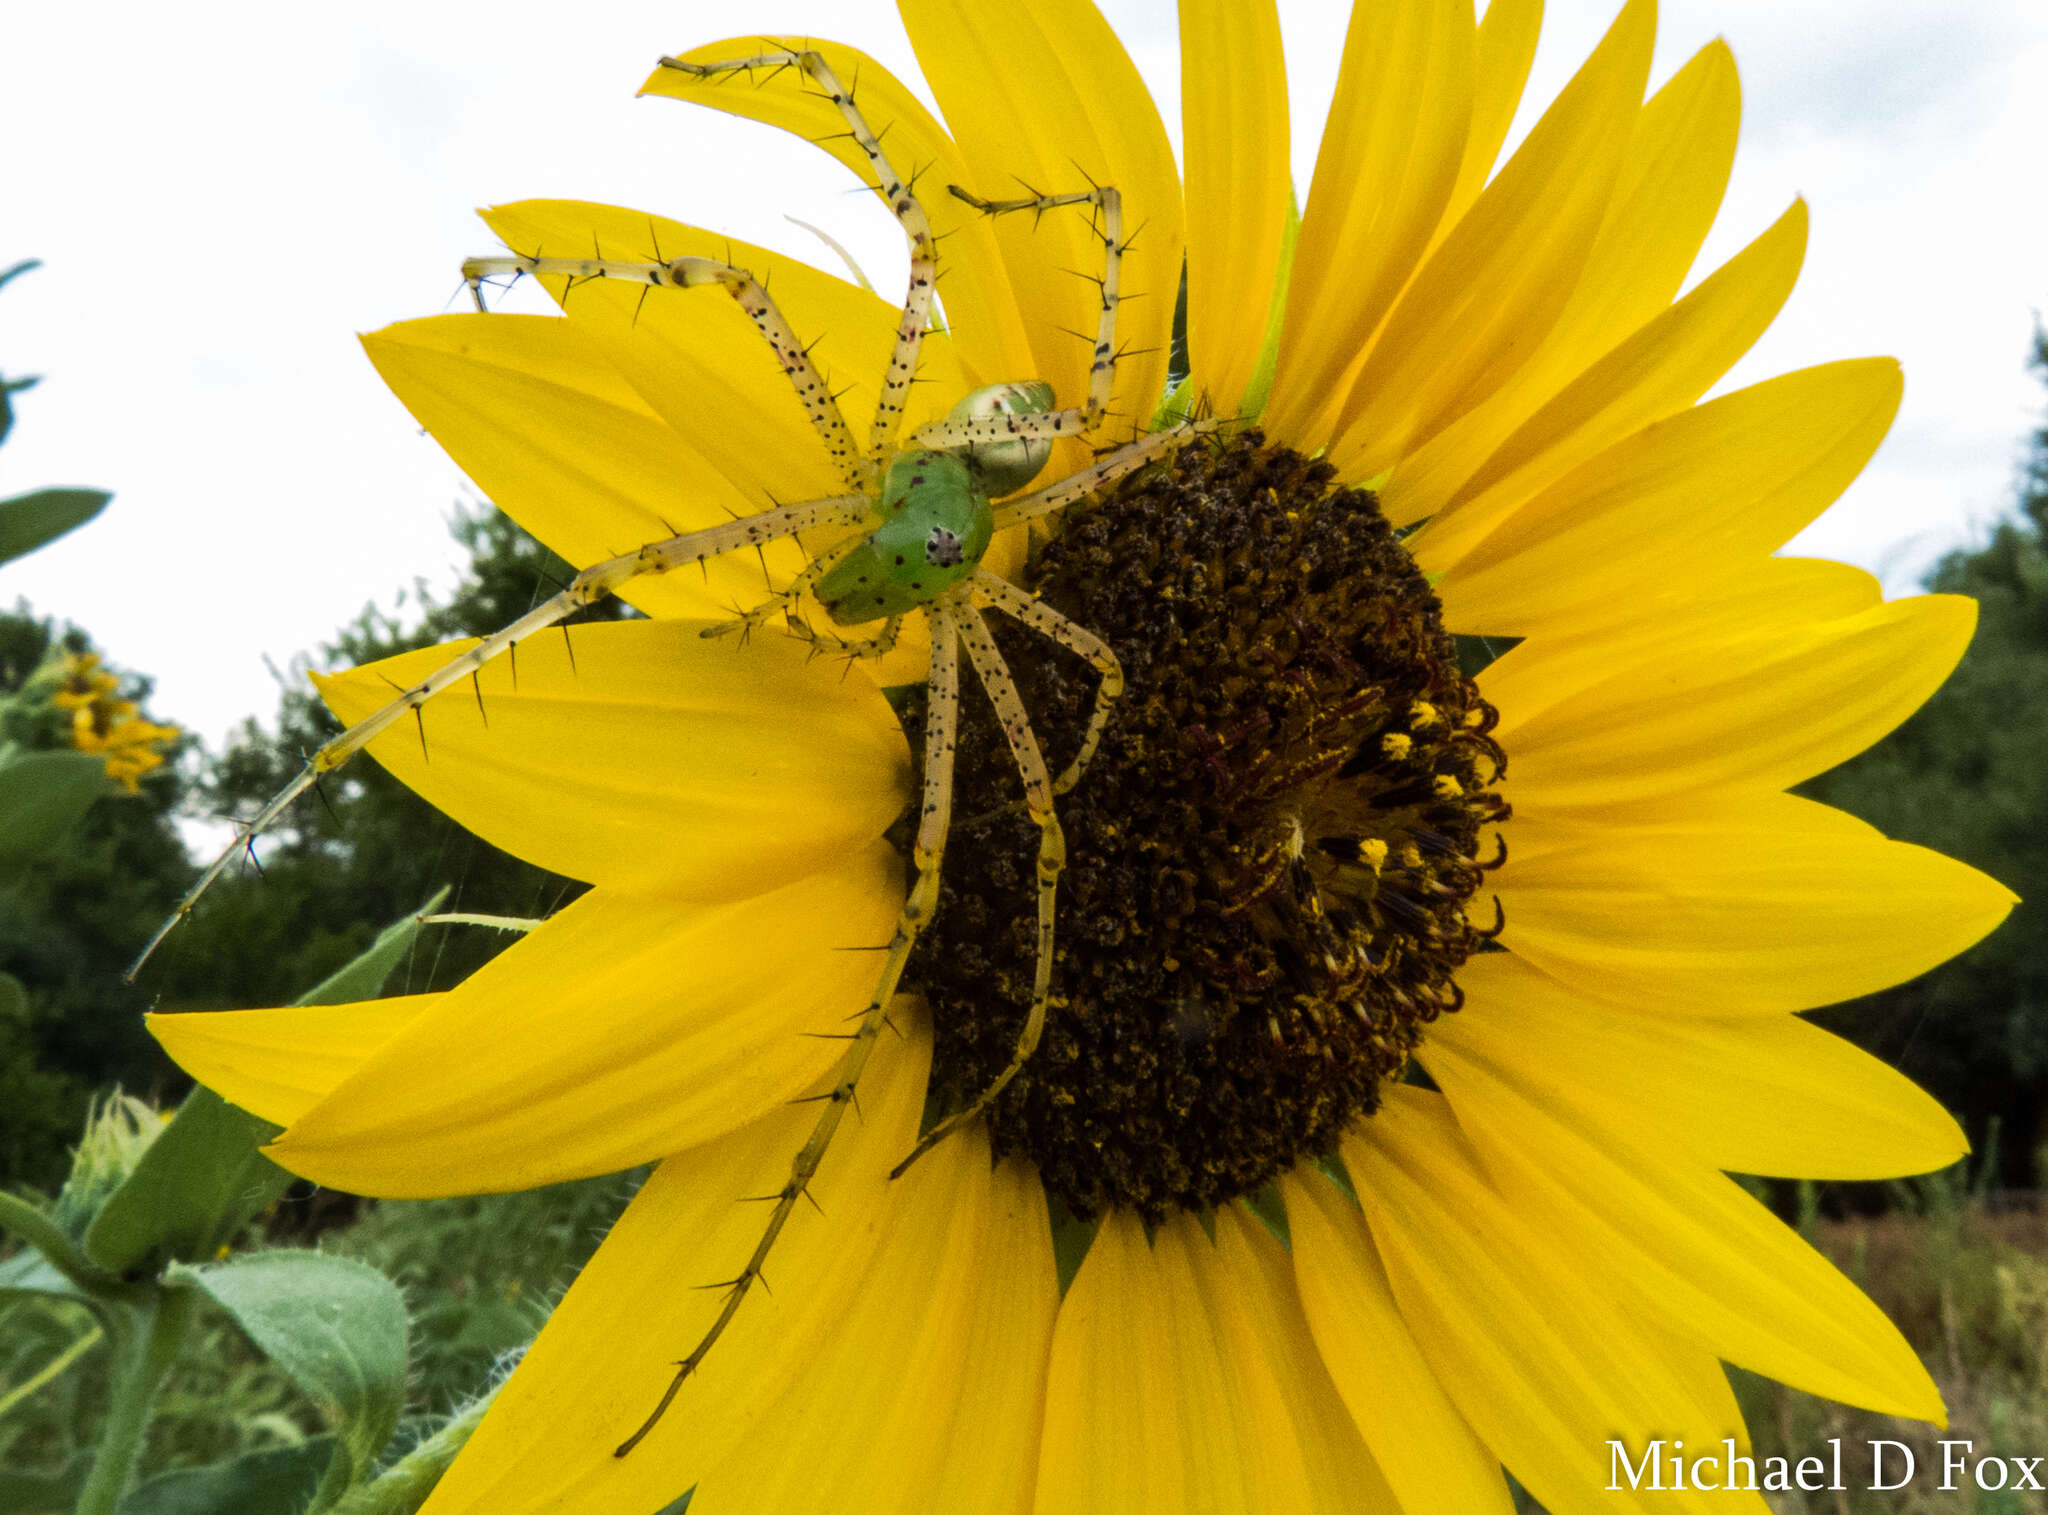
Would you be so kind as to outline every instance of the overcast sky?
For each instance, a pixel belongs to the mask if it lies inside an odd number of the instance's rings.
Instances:
[[[632,93],[657,57],[731,31],[729,5],[354,4],[118,3],[18,9],[0,59],[12,143],[0,162],[0,267],[34,256],[46,265],[0,293],[0,373],[44,375],[0,456],[0,496],[48,483],[98,484],[116,495],[100,522],[0,573],[0,596],[85,625],[117,663],[157,677],[156,712],[217,741],[239,717],[275,710],[273,674],[373,600],[386,604],[417,577],[446,586],[457,558],[444,521],[468,485],[376,380],[354,334],[454,306],[461,257],[496,250],[471,208],[536,195],[602,200],[662,213],[830,263],[787,213],[831,230],[886,288],[901,281],[895,224],[823,156],[771,130]],[[1976,538],[2009,502],[2018,441],[2038,418],[2041,394],[2023,368],[2034,311],[2048,308],[2048,207],[2038,189],[2048,134],[2048,5],[2025,0],[1667,0],[1655,81],[1716,35],[1728,38],[1743,73],[1745,120],[1733,186],[1695,277],[1726,258],[1804,193],[1814,216],[1805,274],[1784,316],[1723,388],[1840,356],[1895,353],[1908,371],[1904,411],[1872,468],[1799,547],[1877,568],[1900,594],[1943,549]],[[1343,6],[1283,3],[1294,99],[1296,180],[1305,190],[1343,36]],[[747,12],[758,26],[851,41],[915,78],[893,10],[861,0],[772,0]],[[1609,0],[1552,0],[1519,135],[1612,19]],[[1171,5],[1133,0],[1108,7],[1178,138],[1179,106]]]

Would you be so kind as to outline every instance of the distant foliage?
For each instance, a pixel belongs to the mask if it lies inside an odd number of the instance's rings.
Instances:
[[[1949,555],[1929,578],[1929,589],[1970,595],[1980,603],[1979,630],[1958,671],[1925,707],[1886,741],[1808,786],[1808,793],[1868,820],[1889,835],[1946,852],[1990,873],[2023,897],[2008,921],[1980,946],[1917,980],[1832,1011],[1826,1019],[1914,1077],[1963,1118],[1980,1147],[1991,1121],[2001,1123],[2004,1184],[2022,1187],[2040,1182],[2048,1098],[2048,425],[2034,433],[2021,475],[2018,517],[2000,524],[1985,547]],[[2048,382],[2048,332],[2037,332],[2032,366]]]
[[[62,1174],[92,1091],[114,1082],[142,1092],[183,1082],[141,1026],[152,993],[121,981],[125,964],[190,878],[191,868],[171,818],[185,791],[175,762],[141,777],[136,795],[123,794],[111,782],[47,856],[0,879],[0,970],[20,984],[23,998],[0,1006],[0,1186],[23,1182],[48,1190]],[[0,614],[0,739],[34,752],[68,750],[70,714],[44,699],[8,700],[60,653],[93,651],[87,635],[20,609]],[[127,675],[121,693],[139,702],[148,699],[148,681]]]

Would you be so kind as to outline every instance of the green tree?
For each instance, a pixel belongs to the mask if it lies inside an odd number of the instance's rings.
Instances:
[[[0,1009],[0,1185],[25,1182],[48,1188],[60,1177],[93,1090],[111,1082],[146,1091],[178,1078],[141,1026],[149,992],[123,981],[121,970],[169,901],[185,888],[192,871],[171,818],[186,787],[175,760],[141,778],[138,794],[124,794],[112,782],[50,854],[0,882],[0,970],[17,980],[26,994]],[[9,700],[58,657],[95,651],[87,634],[18,608],[0,618],[0,738],[31,752],[69,747],[70,713],[43,699]],[[126,674],[119,693],[140,704],[149,698],[148,681]]]
[[[1809,785],[1808,793],[1868,820],[1889,835],[1938,849],[1986,871],[2023,896],[2003,928],[1975,949],[1918,979],[1830,1012],[1830,1022],[1910,1074],[1961,1116],[1981,1151],[1995,1118],[2001,1132],[1999,1182],[2032,1184],[2048,1106],[2048,699],[2048,431],[2046,425],[2034,433],[2020,479],[2017,517],[2001,523],[1983,548],[1952,553],[1929,575],[1929,589],[1973,596],[1981,607],[1977,633],[1957,672],[1925,706],[1886,741]],[[2032,366],[2048,382],[2048,332],[2036,331]]]

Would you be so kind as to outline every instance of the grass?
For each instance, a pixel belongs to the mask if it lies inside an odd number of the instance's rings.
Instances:
[[[2048,1198],[2038,1194],[1965,1198],[1937,1178],[1896,1190],[1901,1206],[1879,1216],[1807,1223],[1807,1235],[1883,1307],[1915,1347],[1942,1391],[1951,1419],[1947,1431],[1832,1404],[1745,1374],[1736,1377],[1758,1457],[1824,1454],[1829,1438],[1843,1438],[1848,1484],[1867,1483],[1871,1440],[1900,1441],[1912,1450],[1918,1468],[1912,1482],[1894,1491],[1862,1489],[1767,1495],[1778,1515],[2048,1515],[2048,1492],[2022,1490],[2016,1468],[2005,1468],[2009,1488],[1981,1489],[1967,1473],[1942,1489],[1943,1440],[1970,1442],[1970,1459],[2048,1456]],[[2048,1486],[2048,1461],[2034,1475]],[[2000,1469],[1987,1466],[1986,1481],[1996,1483]]]

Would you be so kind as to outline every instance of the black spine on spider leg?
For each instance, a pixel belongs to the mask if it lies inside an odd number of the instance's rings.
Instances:
[[[315,776],[312,786],[329,818],[339,829],[343,824],[341,818],[335,809],[326,791],[323,776]]]

